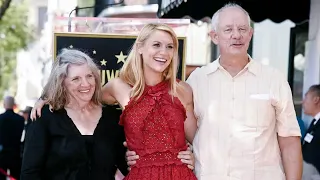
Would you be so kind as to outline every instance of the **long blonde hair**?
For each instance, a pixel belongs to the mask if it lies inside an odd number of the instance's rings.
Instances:
[[[138,99],[142,94],[145,88],[145,79],[143,71],[143,60],[141,56],[138,51],[138,45],[144,45],[145,41],[151,36],[151,34],[158,30],[158,31],[162,31],[166,32],[170,34],[173,40],[174,50],[173,58],[171,62],[167,68],[163,73],[164,80],[169,80],[170,84],[171,92],[173,95],[176,94],[176,90],[177,86],[176,77],[178,66],[178,48],[179,44],[178,43],[178,39],[175,33],[172,28],[165,24],[155,24],[151,23],[144,26],[140,32],[134,43],[126,61],[120,71],[120,77],[123,81],[132,86],[131,97]]]
[[[78,50],[70,49],[63,49],[54,62],[52,68],[51,73],[47,82],[43,90],[41,97],[45,99],[51,105],[53,110],[57,110],[62,108],[69,102],[68,97],[67,91],[64,84],[64,81],[67,76],[68,72],[68,67],[71,65],[80,65],[87,64],[91,70],[94,76],[95,80],[95,91],[92,98],[92,103],[97,105],[101,105],[101,82],[99,73],[98,68],[91,58],[86,54]]]

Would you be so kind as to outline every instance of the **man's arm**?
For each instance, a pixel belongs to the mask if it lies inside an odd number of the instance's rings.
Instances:
[[[302,153],[301,148],[300,137],[298,136],[294,136],[284,137],[278,136],[279,148],[280,146],[282,161],[286,177],[286,180],[301,180],[302,174]]]
[[[285,77],[279,72],[274,72],[274,78],[278,80],[279,85],[279,89],[274,91],[273,104],[275,106],[276,116],[276,128],[277,130],[279,147],[281,151],[282,162],[286,176],[286,180],[302,180],[302,163],[301,140],[300,142],[301,133],[299,125],[297,119],[295,111],[292,97],[292,93],[289,85]]]

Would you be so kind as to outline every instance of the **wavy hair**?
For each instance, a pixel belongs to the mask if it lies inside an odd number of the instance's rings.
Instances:
[[[78,50],[72,49],[62,49],[62,50],[54,62],[52,68],[48,81],[45,86],[42,93],[41,97],[45,99],[52,107],[53,110],[57,110],[62,108],[69,103],[67,91],[64,84],[64,81],[68,74],[68,67],[71,65],[80,65],[87,64],[92,72],[94,76],[95,80],[95,91],[92,98],[92,103],[99,105],[101,104],[101,84],[100,75],[98,69],[96,65],[90,57],[86,54]]]

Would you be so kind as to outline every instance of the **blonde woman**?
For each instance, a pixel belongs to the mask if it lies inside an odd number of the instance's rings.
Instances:
[[[141,31],[135,42],[126,62],[120,72],[120,77],[115,79],[107,84],[103,88],[103,99],[111,103],[118,102],[124,109],[121,117],[120,122],[124,126],[128,148],[138,154],[139,158],[131,168],[126,180],[158,179],[175,180],[190,180],[196,178],[191,170],[177,158],[179,152],[187,149],[186,140],[192,143],[196,128],[196,120],[193,113],[193,107],[192,90],[185,82],[176,80],[178,61],[178,40],[175,33],[169,26],[162,24],[147,24]]]

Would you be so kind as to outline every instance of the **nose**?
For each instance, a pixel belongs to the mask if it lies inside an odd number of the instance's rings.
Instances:
[[[83,78],[81,82],[81,86],[89,86],[90,84],[87,78]]]
[[[240,30],[236,29],[232,31],[232,38],[235,39],[240,39],[242,35],[241,36]]]
[[[162,55],[167,55],[173,50],[167,47],[163,46],[162,48],[161,46],[160,53]]]

